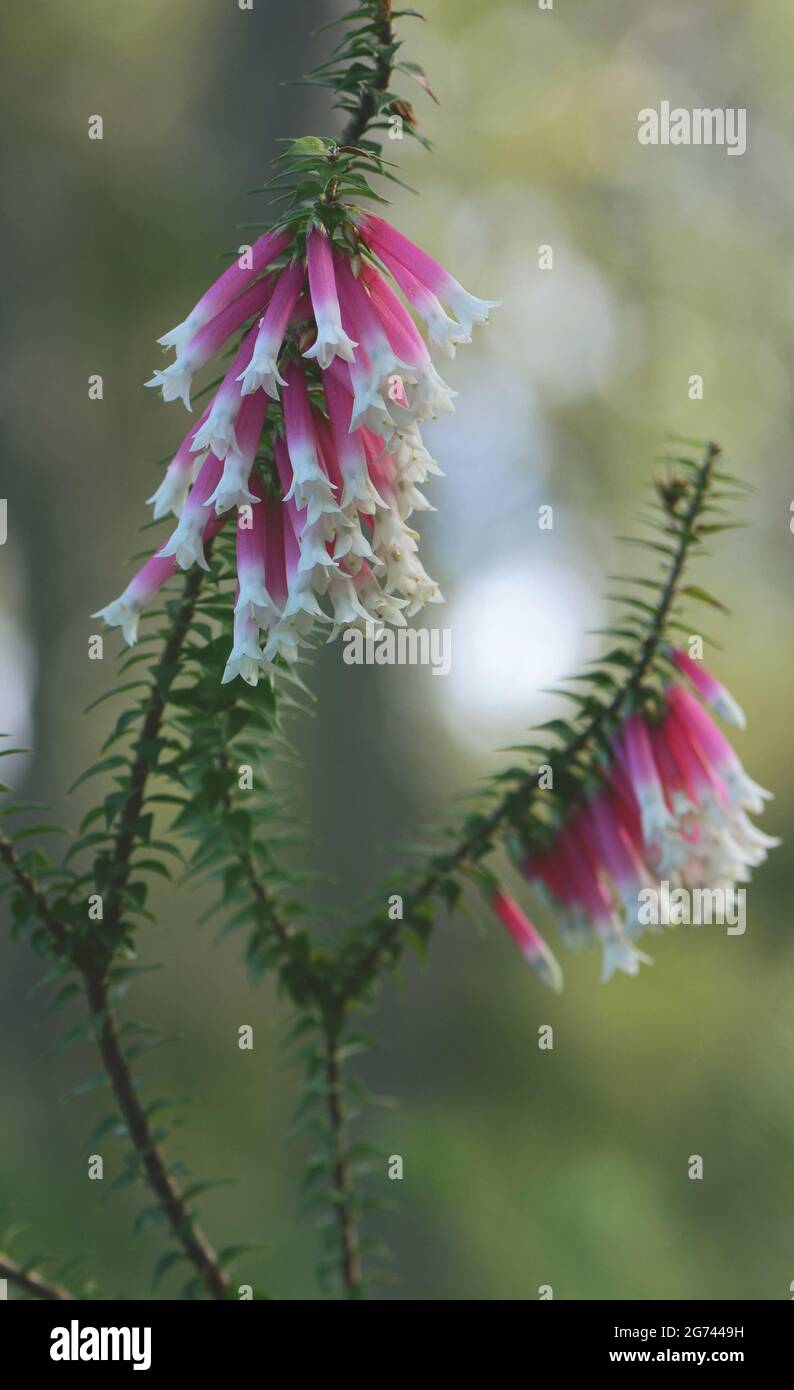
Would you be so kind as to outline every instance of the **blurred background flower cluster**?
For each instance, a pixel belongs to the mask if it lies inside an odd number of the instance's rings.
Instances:
[[[504,303],[445,374],[459,393],[456,412],[429,428],[426,441],[448,476],[432,485],[438,512],[420,519],[425,559],[449,600],[427,620],[453,629],[452,673],[435,679],[429,667],[347,667],[339,644],[321,650],[305,677],[317,696],[316,715],[291,729],[301,759],[299,802],[322,877],[315,891],[330,932],[402,854],[401,843],[510,756],[497,751],[561,708],[543,689],[599,650],[588,630],[608,623],[607,575],[635,563],[620,545],[668,431],[716,437],[757,492],[743,512],[751,527],[722,535],[695,578],[732,608],[730,619],[707,612],[707,662],[745,706],[750,728],[735,741],[748,772],[777,793],[762,827],[789,840],[794,832],[791,658],[794,117],[790,72],[794,12],[785,1],[602,0],[540,12],[533,0],[423,0],[427,24],[403,20],[407,56],[422,62],[441,105],[406,89],[437,152],[391,140],[385,152],[422,197],[396,189],[391,218],[477,293]],[[384,1154],[373,1195],[395,1200],[395,1213],[377,1219],[401,1277],[381,1297],[427,1299],[535,1298],[543,1283],[559,1298],[788,1298],[791,1267],[794,1029],[790,855],[784,846],[748,888],[746,936],[683,927],[652,941],[653,969],[600,986],[596,954],[562,955],[567,987],[559,999],[544,992],[498,926],[460,915],[437,930],[424,968],[411,957],[371,1023],[386,1047],[361,1063],[368,1082],[398,1102],[367,1119],[368,1136]],[[158,358],[155,337],[186,312],[217,268],[216,255],[254,237],[235,228],[267,217],[264,200],[243,193],[265,179],[280,137],[340,130],[322,91],[280,85],[319,61],[331,38],[308,31],[349,7],[347,0],[255,0],[250,12],[226,0],[143,0],[118,8],[92,0],[42,0],[5,16],[10,63],[0,95],[7,145],[8,214],[4,293],[11,349],[3,377],[0,495],[8,499],[8,541],[0,553],[0,726],[36,750],[11,777],[72,821],[89,798],[63,796],[110,727],[109,707],[81,712],[110,683],[117,636],[106,637],[104,662],[88,661],[89,613],[127,581],[160,460],[178,444],[184,420],[142,388]],[[141,935],[141,961],[165,966],[136,982],[130,1009],[177,1038],[140,1065],[147,1094],[192,1097],[169,1152],[189,1161],[196,1176],[236,1179],[204,1200],[205,1223],[218,1244],[257,1240],[240,1273],[278,1296],[314,1298],[315,1233],[295,1218],[302,1154],[287,1139],[296,1078],[281,1062],[282,1010],[268,985],[250,989],[232,937],[217,943],[197,926],[203,902],[162,889],[160,926]],[[62,1096],[97,1068],[85,1047],[47,1055],[60,1030],[31,988],[42,971],[7,935],[0,946],[0,1225],[29,1221],[31,1245],[57,1256],[78,1251],[107,1294],[144,1291],[158,1246],[156,1233],[129,1234],[141,1191],[107,1192],[121,1156],[106,1139],[106,1182],[89,1182],[82,1142],[105,1106],[100,1092],[64,1106]],[[748,152],[639,146],[636,113],[665,99],[673,105],[748,108]],[[404,1181],[387,1181],[388,1155],[404,1157]],[[254,1051],[238,1050],[237,1028],[254,1025]],[[704,1156],[704,1181],[687,1178],[693,1153]],[[688,399],[690,375],[703,375],[704,400]],[[104,140],[87,139],[92,114],[104,117]],[[537,1047],[542,1024],[554,1026],[554,1050]],[[89,400],[88,377],[103,376],[104,399]],[[554,530],[538,529],[540,506],[554,507]],[[554,270],[538,268],[539,246],[553,247]]]

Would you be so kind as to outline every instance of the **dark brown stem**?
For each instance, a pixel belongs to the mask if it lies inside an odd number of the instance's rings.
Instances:
[[[229,1281],[207,1239],[189,1214],[179,1187],[168,1173],[162,1156],[154,1140],[128,1065],[109,1000],[107,981],[101,972],[89,969],[83,974],[90,1011],[98,1026],[97,1044],[120,1112],[125,1122],[130,1139],[138,1155],[150,1186],[165,1214],[172,1231],[213,1298],[221,1300],[228,1298]]]
[[[377,60],[371,77],[363,89],[360,97],[358,109],[352,113],[340,137],[340,144],[345,145],[356,145],[364,135],[370,122],[376,114],[375,92],[384,92],[388,87],[392,72],[392,58],[381,54]],[[385,48],[392,44],[394,36],[392,13],[392,0],[379,0],[378,40]]]
[[[410,921],[424,904],[435,896],[446,879],[469,861],[478,858],[490,845],[496,831],[527,810],[538,789],[537,778],[529,772],[524,781],[500,798],[489,813],[447,853],[438,857],[414,889],[403,898],[403,920],[382,919],[380,930],[364,953],[353,959],[342,993],[345,1001],[355,998],[375,974],[383,954],[399,935],[403,924]],[[596,713],[561,753],[556,765],[557,771],[564,771],[586,747],[614,722],[631,696],[641,685],[656,655],[694,536],[692,528],[700,513],[711,479],[714,466],[721,451],[717,444],[710,442],[698,471],[686,512],[679,519],[678,540],[654,616],[640,648],[634,669],[609,703]]]
[[[362,1299],[364,1290],[361,1265],[357,1224],[352,1208],[353,1191],[349,1165],[349,1148],[347,1134],[347,1119],[337,1032],[330,1025],[325,1034],[326,1058],[326,1084],[328,1113],[332,1133],[334,1158],[333,1169],[334,1192],[338,1225],[340,1252],[340,1270],[346,1297],[350,1299]]]
[[[112,948],[97,961],[95,954],[82,952],[76,964],[81,973],[91,1016],[98,1020],[98,1047],[119,1109],[152,1190],[163,1209],[172,1230],[213,1298],[224,1299],[228,1296],[229,1282],[203,1232],[191,1219],[178,1186],[169,1175],[152,1135],[123,1049],[109,1001],[107,972],[112,956]],[[187,575],[181,600],[153,676],[150,696],[137,742],[130,779],[114,844],[113,859],[116,867],[107,899],[104,924],[117,929],[123,915],[123,894],[131,869],[131,858],[137,839],[137,828],[151,766],[147,750],[160,733],[166,702],[195,609],[204,573],[198,567]],[[19,888],[29,897],[41,922],[46,927],[60,955],[69,942],[66,927],[53,917],[44,893],[20,865],[13,844],[0,835],[0,859],[9,868]]]
[[[34,1271],[27,1272],[19,1266],[4,1252],[0,1252],[0,1279],[6,1279],[31,1296],[44,1301],[74,1301],[74,1296],[64,1286],[50,1282]]]

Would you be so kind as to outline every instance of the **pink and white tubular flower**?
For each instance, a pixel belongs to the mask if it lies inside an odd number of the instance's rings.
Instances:
[[[139,619],[142,611],[149,606],[158,592],[180,570],[176,558],[158,553],[150,557],[139,570],[118,598],[90,616],[100,618],[112,627],[120,627],[128,645],[136,645]],[[203,542],[208,543],[218,531],[225,521],[211,515],[205,522]]]
[[[159,345],[175,348],[178,355],[186,342],[221,312],[246,289],[248,285],[282,254],[289,244],[289,234],[272,230],[265,233],[247,250],[238,257],[204,294],[184,321],[158,339]]]
[[[708,671],[700,662],[694,660],[681,649],[672,647],[667,650],[670,658],[681,674],[689,680],[703,699],[724,721],[744,730],[747,724],[744,712],[724,685],[712,675]]]
[[[338,507],[330,482],[321,465],[305,376],[301,368],[296,363],[289,363],[285,370],[284,418],[292,482],[284,497],[285,502],[294,496],[299,509],[307,508],[307,519],[311,523],[324,512],[335,512]]]
[[[238,378],[242,383],[242,394],[247,395],[261,388],[273,399],[278,399],[278,386],[284,386],[285,382],[278,370],[278,359],[285,335],[304,283],[305,275],[302,265],[297,261],[285,269],[279,277],[264,315],[259,325],[251,360]]]
[[[490,309],[497,307],[499,302],[482,300],[468,293],[458,281],[437,262],[381,218],[371,213],[365,213],[358,220],[358,226],[364,240],[379,256],[382,251],[405,267],[417,281],[451,309],[464,332],[470,336],[473,325],[487,322]]]
[[[772,794],[748,777],[738,757],[726,738],[691,694],[682,685],[669,686],[667,693],[668,703],[685,728],[690,741],[719,776],[724,780],[733,805],[738,805],[757,814],[762,811],[764,801],[771,798]]]
[[[253,619],[260,628],[269,626],[279,618],[279,611],[267,590],[265,557],[266,551],[266,523],[264,491],[258,477],[252,480],[252,503],[239,509],[237,519],[236,546],[238,589],[235,612]]]
[[[333,541],[333,554],[335,562],[346,558],[348,567],[353,573],[366,560],[378,564],[368,539],[366,527],[360,525],[355,507],[350,507],[346,510],[341,507],[341,500],[346,488],[329,421],[316,408],[312,413],[315,432],[322,465],[340,501],[339,507],[333,515],[324,518],[327,528],[326,540]]]
[[[311,531],[306,509],[299,510],[294,498],[286,497],[282,505],[285,594],[277,641],[285,645],[285,655],[289,652],[297,653],[298,646],[304,645],[316,621],[330,621],[319,605],[314,592],[326,592],[330,570],[336,566],[323,535]],[[285,441],[280,439],[275,444],[275,459],[282,490],[286,496],[292,471]]]
[[[328,235],[324,228],[316,225],[310,228],[307,238],[307,262],[311,302],[317,329],[316,341],[303,355],[309,359],[314,359],[322,369],[326,371],[337,355],[349,363],[353,363],[358,342],[352,341],[343,329],[337,292],[332,249]]]
[[[653,963],[635,948],[628,933],[624,933],[615,904],[606,889],[603,877],[599,872],[599,862],[586,834],[582,834],[573,816],[558,832],[557,847],[580,909],[585,915],[603,950],[601,980],[608,981],[617,969],[632,976],[638,973],[640,965]]]
[[[323,632],[332,638],[348,626],[400,624],[443,595],[419,559],[419,537],[409,519],[431,507],[421,488],[431,477],[444,475],[422,441],[418,423],[452,407],[453,393],[440,378],[412,312],[416,311],[437,343],[453,353],[491,306],[470,296],[439,266],[380,219],[359,219],[352,208],[328,211],[318,205],[302,225],[266,233],[219,277],[183,321],[158,341],[176,351],[172,365],[157,369],[147,385],[161,388],[165,400],[181,399],[189,410],[193,376],[224,356],[222,375],[197,423],[184,438],[150,500],[156,521],[172,513],[178,523],[147,572],[101,613],[134,640],[138,612],[157,594],[149,576],[169,578],[180,568],[207,564],[203,545],[225,518],[239,508],[234,640],[224,679],[259,677],[277,657],[292,660]],[[458,323],[442,309],[440,288]]]
[[[602,863],[619,896],[625,913],[624,930],[630,933],[638,926],[639,891],[651,882],[648,871],[626,831],[614,811],[614,801],[606,791],[602,789],[577,813],[580,837],[589,840],[595,861]]]
[[[143,609],[148,606],[164,584],[178,572],[178,566],[173,556],[165,557],[153,554],[145,563],[118,598],[91,615],[105,621],[108,625],[121,627],[126,641],[129,645],[135,645],[137,638],[139,617]]]
[[[394,422],[386,402],[390,377],[411,374],[411,365],[397,357],[390,343],[383,324],[360,280],[352,275],[347,257],[337,251],[334,258],[343,322],[361,345],[350,368],[354,399],[351,429],[356,429],[363,424],[380,433],[393,430]]]
[[[271,295],[272,279],[268,277],[255,284],[182,345],[174,362],[163,370],[156,369],[151,379],[144,384],[148,387],[161,388],[164,402],[182,399],[187,409],[191,410],[190,389],[193,376],[215,356],[227,341],[254,313],[261,312]]]
[[[197,431],[205,421],[209,413],[208,405],[196,425],[192,426],[167,468],[162,481],[152,496],[146,502],[154,506],[153,518],[158,521],[171,513],[178,518],[181,513],[189,488],[204,460],[204,456],[193,454],[192,444]]]
[[[242,401],[236,420],[235,433],[235,444],[226,451],[221,477],[215,490],[207,500],[206,506],[213,506],[219,515],[233,508],[254,501],[256,495],[248,488],[257,448],[262,434],[267,408],[267,398],[262,392],[256,395]]]
[[[584,797],[569,805],[546,850],[528,853],[520,841],[510,849],[518,867],[546,907],[551,907],[569,941],[600,941],[604,949],[604,979],[616,968],[633,975],[645,959],[631,944],[646,926],[641,894],[667,880],[670,888],[734,890],[780,841],[757,830],[746,810],[759,811],[770,794],[749,778],[732,748],[706,711],[684,686],[675,681],[663,690],[663,706],[652,717],[635,710],[624,721],[612,740],[614,761],[593,771],[594,784]]]
[[[343,482],[339,505],[343,512],[354,507],[358,513],[373,515],[377,506],[385,507],[374,486],[368,469],[361,432],[351,430],[352,410],[352,397],[335,374],[325,369],[323,375],[323,386],[332,436],[333,447]]]
[[[562,990],[562,972],[555,957],[539,933],[514,899],[502,890],[498,888],[493,890],[490,901],[492,907],[502,924],[516,943],[526,962],[556,994]]]
[[[162,556],[174,556],[180,569],[188,569],[195,563],[205,570],[210,569],[204,554],[203,541],[208,518],[206,506],[222,475],[223,465],[215,455],[210,452],[201,468],[182,511],[176,529],[158,554]]]
[[[240,452],[235,432],[235,426],[242,403],[242,396],[238,374],[246,368],[251,358],[256,335],[252,328],[245,336],[213,399],[207,418],[197,431],[191,446],[193,453],[208,449],[218,458],[223,460],[230,448]]]
[[[438,347],[449,357],[454,359],[459,345],[471,343],[471,334],[447,314],[437,296],[417,279],[399,260],[381,246],[377,252],[378,257],[389,272],[409,303],[424,321],[431,343]]]
[[[371,301],[385,329],[390,346],[400,359],[411,363],[411,375],[407,383],[398,377],[395,382],[401,389],[397,391],[389,390],[389,399],[397,408],[397,423],[410,427],[411,419],[422,420],[453,410],[452,400],[455,394],[443,381],[432,362],[428,350],[411,317],[381,274],[372,267],[365,264],[362,268],[361,277],[369,292]],[[400,411],[405,411],[409,418],[403,419]]]
[[[615,745],[617,754],[626,772],[631,788],[640,810],[643,837],[648,846],[661,842],[671,820],[655,761],[647,727],[639,715],[631,715],[623,726],[620,739]]]
[[[221,679],[221,684],[225,684],[239,676],[252,686],[257,685],[261,675],[269,673],[272,668],[266,659],[259,644],[259,625],[249,612],[240,609],[236,603],[233,622],[233,646]]]

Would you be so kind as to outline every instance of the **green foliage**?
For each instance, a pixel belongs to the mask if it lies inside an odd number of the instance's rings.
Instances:
[[[747,494],[746,485],[717,466],[718,448],[677,439],[652,487],[640,523],[648,536],[622,538],[645,552],[655,573],[614,577],[619,615],[607,630],[607,652],[563,687],[573,712],[540,725],[457,826],[427,835],[420,853],[373,896],[370,912],[328,949],[311,932],[318,913],[303,902],[304,881],[285,869],[284,858],[302,839],[273,769],[287,755],[283,714],[305,708],[303,686],[286,668],[256,688],[221,682],[229,646],[234,566],[230,536],[215,540],[211,584],[197,571],[167,597],[159,623],[119,665],[119,683],[95,699],[89,710],[119,696],[123,703],[95,764],[78,777],[71,791],[101,779],[105,790],[59,859],[40,845],[40,837],[60,832],[35,803],[9,802],[1,810],[0,854],[12,931],[46,961],[52,1013],[87,995],[88,1016],[69,1023],[53,1051],[90,1042],[99,1048],[103,1067],[71,1091],[74,1099],[109,1086],[117,1106],[96,1120],[83,1152],[111,1138],[125,1145],[111,1192],[145,1180],[155,1196],[134,1218],[134,1234],[155,1228],[171,1241],[154,1269],[152,1288],[187,1265],[182,1297],[228,1297],[228,1266],[253,1247],[236,1243],[213,1252],[198,1228],[197,1200],[225,1180],[184,1180],[189,1171],[159,1153],[179,1120],[180,1101],[166,1096],[144,1102],[131,1064],[168,1039],[158,1030],[131,1018],[119,1026],[114,1012],[141,967],[135,960],[138,927],[154,920],[149,896],[153,879],[179,889],[209,888],[213,898],[202,919],[243,937],[243,957],[254,980],[272,974],[293,1011],[287,1054],[304,1076],[292,1134],[306,1152],[301,1202],[318,1221],[324,1253],[317,1272],[324,1288],[359,1298],[386,1253],[374,1241],[359,1238],[359,1222],[384,1206],[366,1197],[366,1178],[381,1154],[349,1133],[368,1107],[383,1102],[347,1071],[349,1061],[372,1043],[356,1026],[358,1009],[372,1003],[383,980],[397,967],[406,944],[425,954],[439,903],[451,912],[465,907],[467,886],[487,887],[494,881],[487,858],[517,836],[536,848],[554,833],[556,821],[599,780],[604,747],[632,708],[653,709],[666,678],[665,636],[682,628],[685,601],[720,611],[722,603],[698,585],[682,582],[686,561],[704,551],[710,537],[734,526],[732,505]],[[279,225],[292,233],[289,255],[303,256],[307,229],[317,221],[351,257],[361,253],[349,210],[362,200],[384,201],[371,179],[401,182],[382,154],[382,139],[398,118],[404,131],[427,146],[410,105],[392,90],[394,74],[404,75],[433,96],[420,65],[402,58],[394,20],[420,16],[413,9],[393,10],[391,0],[365,0],[330,26],[343,28],[330,58],[302,80],[331,91],[349,120],[339,141],[311,136],[289,141],[263,188]],[[266,485],[280,496],[272,455],[283,417],[273,406],[256,464]],[[557,794],[552,812],[535,797],[539,761],[552,767]],[[23,1289],[38,1260],[16,1267]],[[102,915],[88,913],[93,895],[102,899]],[[384,906],[394,894],[402,901],[399,914]]]
[[[243,956],[254,979],[271,972],[296,1012],[288,1039],[290,1060],[302,1069],[304,1080],[292,1136],[307,1149],[301,1208],[316,1217],[325,1254],[317,1270],[323,1288],[359,1298],[384,1252],[359,1236],[359,1221],[380,1208],[363,1189],[376,1153],[349,1137],[350,1126],[377,1100],[346,1070],[349,1059],[371,1044],[354,1026],[357,1008],[371,1003],[408,943],[423,956],[439,902],[451,911],[464,907],[467,882],[487,890],[494,882],[487,857],[519,836],[524,846],[541,847],[553,834],[560,817],[599,780],[605,746],[618,725],[631,710],[654,708],[668,676],[667,634],[681,624],[686,602],[722,606],[701,588],[683,580],[688,559],[704,550],[711,532],[704,520],[737,482],[714,468],[720,451],[709,444],[700,458],[678,455],[652,489],[661,502],[645,523],[652,533],[643,543],[656,575],[615,576],[620,613],[606,653],[564,687],[575,713],[541,725],[458,826],[427,836],[420,859],[382,886],[369,917],[343,934],[334,950],[318,944],[309,926],[316,913],[302,902],[301,883],[284,870],[281,851],[301,841],[273,775],[277,762],[290,756],[281,713],[305,708],[302,683],[286,669],[255,687],[221,683],[230,639],[228,597],[233,581],[233,538],[221,535],[215,543],[212,584],[190,575],[179,598],[168,598],[148,679],[135,682],[135,699],[119,715],[106,746],[114,749],[74,785],[101,775],[113,785],[87,815],[60,865],[35,844],[25,817],[42,813],[37,804],[11,803],[4,812],[16,827],[0,840],[0,858],[7,868],[13,931],[26,934],[35,950],[56,958],[43,983],[53,986],[52,1011],[73,1001],[81,978],[90,1002],[88,1017],[68,1026],[55,1050],[96,1040],[106,1067],[73,1090],[77,1097],[109,1083],[122,1112],[102,1115],[87,1140],[86,1153],[102,1138],[128,1141],[111,1192],[147,1177],[159,1200],[140,1211],[133,1229],[170,1228],[175,1242],[159,1259],[152,1288],[182,1263],[197,1265],[181,1292],[195,1298],[208,1284],[196,1256],[196,1199],[216,1183],[193,1181],[181,1192],[175,1184],[187,1170],[162,1161],[158,1147],[172,1135],[177,1101],[159,1098],[137,1112],[124,1089],[136,1091],[131,1062],[168,1040],[158,1030],[131,1020],[118,1027],[110,1012],[141,968],[133,957],[137,926],[151,917],[147,904],[151,876],[182,887],[209,886],[214,896],[202,920],[217,920],[220,933],[244,932]],[[228,1262],[245,1251],[235,1244],[214,1257],[209,1287],[221,1297]],[[555,799],[535,797],[539,762],[553,768]],[[85,906],[91,892],[102,893],[106,911],[92,922]],[[383,907],[395,893],[402,902],[399,914]]]
[[[394,21],[404,18],[423,19],[422,14],[412,9],[392,10],[392,0],[362,0],[357,7],[320,28],[327,30],[342,27],[343,34],[334,47],[330,58],[301,80],[301,85],[325,87],[336,94],[335,107],[346,112],[349,118],[342,139],[342,144],[356,144],[377,154],[381,146],[380,132],[389,132],[391,117],[399,116],[406,131],[429,149],[429,140],[419,131],[412,106],[390,90],[393,73],[400,73],[410,78],[435,100],[424,71],[418,63],[399,58],[402,42],[395,34]]]

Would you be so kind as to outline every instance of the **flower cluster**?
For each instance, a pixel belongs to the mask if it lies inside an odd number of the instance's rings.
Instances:
[[[408,523],[414,511],[431,509],[419,487],[440,470],[424,446],[419,425],[452,407],[453,395],[433,364],[430,347],[454,357],[458,344],[470,342],[473,324],[485,322],[493,303],[472,297],[444,268],[378,216],[350,210],[329,229],[314,216],[300,232],[269,231],[224,272],[182,323],[158,340],[177,355],[146,384],[161,389],[165,401],[181,399],[189,410],[192,377],[234,339],[231,361],[207,408],[183,440],[152,499],[155,520],[172,513],[179,521],[170,538],[137,574],[119,598],[97,613],[134,643],[139,613],[177,568],[208,567],[204,546],[228,515],[237,512],[237,575],[233,647],[223,680],[239,675],[253,684],[278,656],[293,660],[319,624],[328,626],[329,640],[347,625],[400,623],[442,596],[419,559],[417,533]],[[429,347],[413,315],[425,324]]]
[[[709,888],[730,892],[735,884],[745,882],[778,841],[757,830],[747,812],[759,813],[770,794],[749,778],[733,748],[704,707],[681,681],[673,679],[664,688],[661,705],[652,716],[634,710],[612,736],[608,755],[589,794],[567,809],[546,847],[538,852],[521,840],[512,846],[516,863],[543,903],[552,908],[569,944],[597,940],[603,947],[603,979],[618,969],[633,975],[648,959],[633,944],[644,928],[641,893],[664,880],[686,890]],[[703,700],[728,722],[744,728],[744,715],[724,686],[680,649],[666,650],[671,664],[693,685]],[[538,945],[536,931],[525,931],[521,944],[530,963],[549,980],[548,950]],[[519,932],[500,910],[501,919],[517,939]]]

